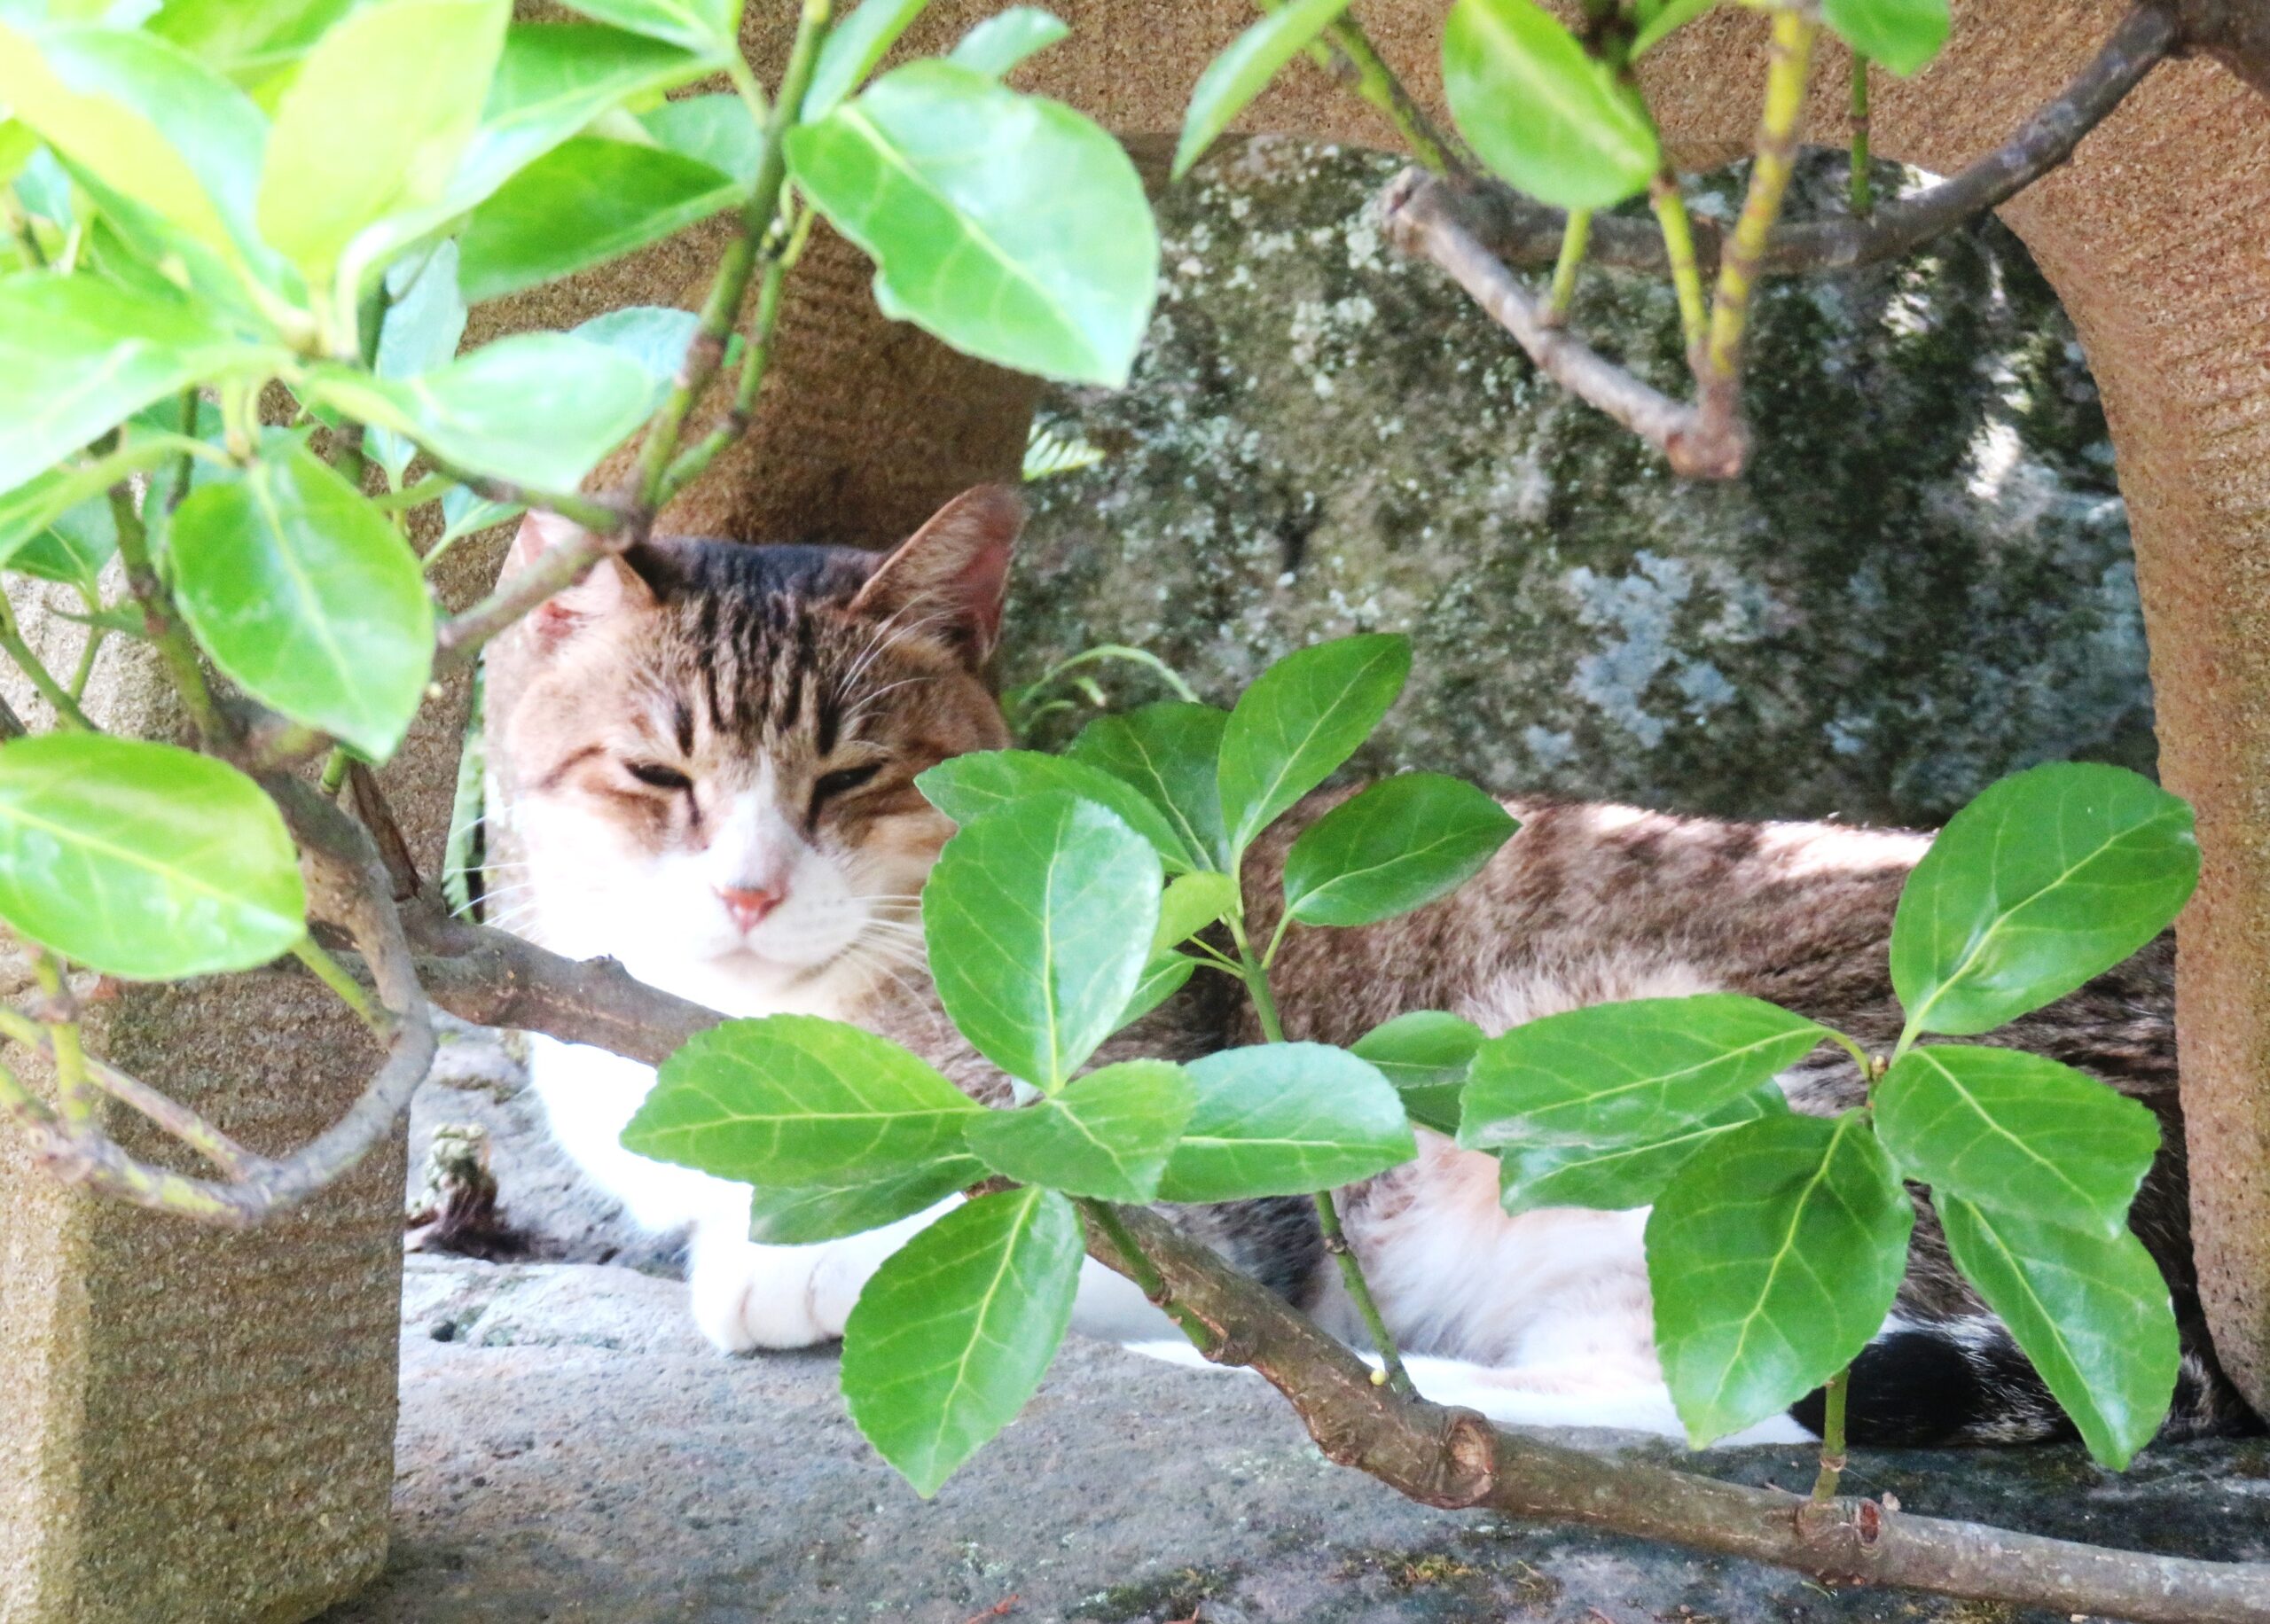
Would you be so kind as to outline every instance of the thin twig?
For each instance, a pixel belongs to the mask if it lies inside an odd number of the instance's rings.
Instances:
[[[131,594],[142,609],[145,631],[156,645],[174,686],[200,738],[209,748],[224,748],[231,742],[232,731],[207,686],[197,650],[153,565],[145,529],[131,486],[123,480],[110,487],[109,499],[115,523],[118,552]]]
[[[55,712],[59,727],[71,730],[97,731],[72,693],[55,679],[22,636],[11,601],[0,593],[0,648]]]
[[[1777,276],[1835,273],[1894,259],[1999,206],[2068,161],[2076,147],[2180,43],[2177,25],[2165,9],[2147,4],[2130,13],[2063,93],[2038,109],[2007,143],[1955,176],[1912,197],[1880,202],[1867,220],[1848,216],[1777,225],[1760,257],[1759,271]],[[1554,262],[1565,227],[1564,213],[1531,201],[1495,183],[1483,183],[1449,200],[1464,228],[1496,256],[1513,265],[1542,267]],[[1671,268],[1660,234],[1647,222],[1606,215],[1594,222],[1589,258],[1597,265],[1665,276]],[[1720,230],[1704,221],[1696,229],[1696,254],[1706,269],[1716,265],[1723,247]]]
[[[1850,105],[1848,121],[1850,152],[1847,195],[1848,207],[1854,216],[1865,220],[1871,215],[1875,207],[1871,169],[1870,60],[1857,51],[1851,53]]]
[[[1546,325],[1540,304],[1520,282],[1464,228],[1453,210],[1454,190],[1414,168],[1393,180],[1382,199],[1389,238],[1404,252],[1430,260],[1456,279],[1487,313],[1507,328],[1542,371],[1661,449],[1680,467],[1684,441],[1694,432],[1695,414],[1690,407],[1663,394],[1609,361],[1569,333]]]

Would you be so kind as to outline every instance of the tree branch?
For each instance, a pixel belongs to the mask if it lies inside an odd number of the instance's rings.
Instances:
[[[2181,41],[2177,23],[2168,10],[2149,4],[2130,13],[2064,92],[2039,109],[2011,139],[1959,174],[1911,198],[1879,202],[1871,215],[1781,224],[1768,238],[1758,265],[1763,273],[1786,275],[1834,273],[1897,258],[2003,203],[2067,161],[2078,145]],[[1466,230],[1494,255],[1512,265],[1543,267],[1555,262],[1567,216],[1491,182],[1449,196],[1446,206]],[[1593,264],[1665,276],[1671,269],[1660,236],[1648,223],[1602,215],[1593,221],[1589,256]],[[1715,266],[1723,250],[1723,232],[1710,222],[1697,222],[1695,249],[1705,267]]]
[[[1695,409],[1662,393],[1603,357],[1566,330],[1551,325],[1546,307],[1468,231],[1452,212],[1457,191],[1414,168],[1397,176],[1382,197],[1388,237],[1402,252],[1430,260],[1456,279],[1486,312],[1507,329],[1542,371],[1663,451],[1680,472],[1711,472],[1714,465],[1699,465],[1690,452],[1698,427]]]
[[[1149,1211],[1119,1208],[1120,1227],[1149,1261],[1152,1284],[1142,1281],[1103,1230],[1090,1230],[1091,1253],[1207,1329],[1206,1355],[1219,1363],[1249,1366],[1287,1395],[1323,1453],[1427,1504],[1452,1509],[1483,1507],[1519,1518],[1592,1526],[1781,1565],[1833,1582],[1879,1584],[2160,1624],[2257,1624],[2270,1614],[2270,1565],[2220,1563],[2109,1549],[1888,1511],[1876,1501],[1845,1499],[1814,1507],[1803,1496],[1730,1484],[1658,1466],[1615,1459],[1499,1431],[1476,1412],[1400,1398],[1373,1380],[1372,1368],[1295,1310]]]

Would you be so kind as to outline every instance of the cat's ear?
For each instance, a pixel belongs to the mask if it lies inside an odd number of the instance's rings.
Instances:
[[[556,593],[530,613],[525,621],[541,646],[551,647],[578,629],[613,614],[651,605],[656,600],[654,589],[636,569],[621,558],[612,556],[600,558],[581,581]],[[524,517],[510,551],[508,574],[529,566],[551,549],[581,536],[581,527],[556,514],[532,511]]]
[[[1011,554],[1025,517],[1023,503],[1012,489],[990,484],[968,490],[951,501],[878,566],[852,603],[853,613],[880,618],[901,617],[909,622],[926,613],[939,615],[941,626],[965,649],[974,667],[988,660],[998,637]]]

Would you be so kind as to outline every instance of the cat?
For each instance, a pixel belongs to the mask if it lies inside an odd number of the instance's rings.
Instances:
[[[888,557],[835,547],[646,541],[539,608],[525,625],[529,675],[501,739],[527,862],[529,933],[566,955],[613,955],[641,979],[737,1017],[800,1011],[853,1021],[908,1045],[982,1102],[1008,1103],[1011,1086],[953,1032],[928,985],[919,927],[920,887],[953,825],[913,785],[915,775],[944,758],[1009,743],[988,675],[1022,509],[1012,492],[984,486],[956,498]],[[1477,878],[1446,900],[1376,927],[1291,932],[1272,980],[1288,1035],[1343,1045],[1406,1010],[1448,1009],[1491,1032],[1601,1001],[1727,990],[1768,998],[1886,1049],[1898,1032],[1886,949],[1898,892],[1929,837],[1828,824],[1724,823],[1608,806],[1507,800],[1522,827]],[[1422,1391],[1512,1423],[1610,1425],[1680,1434],[1654,1347],[1640,1212],[1501,1211],[1495,1161],[1421,1129],[1417,1159],[1340,1193],[1347,1234]],[[940,1207],[871,1234],[803,1248],[750,1242],[748,1188],[631,1155],[617,1143],[653,1073],[602,1051],[536,1039],[532,1075],[560,1143],[643,1224],[693,1227],[688,1277],[694,1319],[726,1351],[803,1347],[837,1338],[865,1279]],[[2172,1020],[2173,945],[2164,937],[2072,995],[1992,1035],[2095,1074],[2156,1113],[2164,1143],[2132,1218],[2170,1284],[2182,1335],[2181,1372],[2164,1436],[2248,1430],[2259,1425],[2213,1360],[2190,1261]],[[1863,1445],[2001,1442],[2071,1437],[2074,1430],[2003,1327],[1958,1277],[1924,1201],[1894,1313],[1852,1367],[1847,1433]],[[1173,1210],[1174,1220],[1353,1344],[1363,1340],[1305,1198]],[[1254,1016],[1223,977],[1202,977],[1097,1056],[1188,1058],[1262,1038]],[[1135,1288],[1090,1261],[1074,1323],[1083,1331],[1148,1346],[1173,1332]],[[1243,876],[1256,930],[1273,928],[1283,855],[1296,832],[1347,792],[1323,792],[1299,805],[1260,840]],[[1822,1048],[1781,1078],[1797,1110],[1836,1112],[1861,1097],[1861,1080],[1841,1051]],[[1823,1415],[1819,1392],[1743,1439],[1811,1437]],[[532,516],[514,546],[522,564],[561,538],[560,521]]]

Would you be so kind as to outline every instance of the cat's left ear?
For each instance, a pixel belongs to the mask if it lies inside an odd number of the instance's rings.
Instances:
[[[1021,498],[1006,486],[989,485],[972,488],[951,500],[878,566],[852,603],[853,613],[879,618],[901,617],[910,621],[927,613],[941,616],[941,623],[967,652],[973,667],[983,664],[998,642],[1011,554],[1026,514]]]

